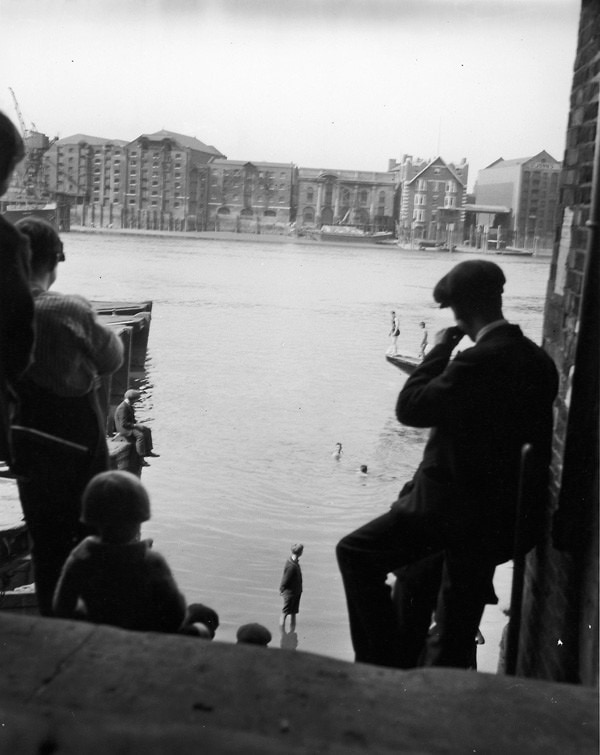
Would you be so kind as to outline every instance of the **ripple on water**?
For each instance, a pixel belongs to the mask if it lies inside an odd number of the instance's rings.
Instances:
[[[342,535],[387,509],[420,460],[427,431],[399,426],[393,413],[397,394],[406,377],[385,361],[391,308],[400,314],[400,351],[415,354],[421,339],[420,320],[426,321],[430,335],[451,323],[451,313],[435,307],[430,294],[434,283],[466,254],[450,257],[384,248],[365,248],[203,241],[188,239],[71,234],[65,237],[68,261],[60,269],[56,290],[81,293],[93,299],[154,300],[149,356],[138,418],[151,424],[160,456],[142,477],[152,496],[153,518],[143,529],[168,559],[188,599],[213,604],[222,617],[219,639],[234,640],[236,626],[250,620],[262,621],[278,637],[277,620],[281,605],[277,586],[292,542],[304,541],[303,567],[305,586],[299,622],[299,648],[351,659],[344,597],[334,555],[335,544]],[[522,324],[526,333],[539,343],[549,260],[500,260],[506,274],[506,314]],[[330,458],[337,442],[344,444],[340,462]],[[361,463],[369,465],[366,479],[356,475]]]

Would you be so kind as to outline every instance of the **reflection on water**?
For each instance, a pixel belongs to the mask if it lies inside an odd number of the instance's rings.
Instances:
[[[188,600],[212,605],[221,617],[219,640],[234,641],[238,625],[256,620],[276,632],[280,610],[279,583],[281,566],[293,542],[304,542],[302,612],[295,641],[301,649],[347,659],[352,657],[342,588],[333,552],[338,538],[386,509],[419,462],[428,431],[400,426],[394,416],[395,400],[406,376],[385,361],[391,308],[400,317],[399,351],[417,354],[422,333],[418,323],[425,320],[431,338],[437,329],[451,324],[451,314],[434,306],[430,291],[437,280],[466,255],[400,251],[392,247],[363,248],[283,243],[236,242],[72,233],[65,237],[68,261],[61,266],[55,289],[99,299],[154,300],[153,318],[139,420],[151,426],[160,457],[144,473],[143,479],[151,494],[154,515],[144,531],[168,559]],[[549,260],[504,258],[500,262],[506,274],[506,314],[539,343]],[[343,443],[343,456],[337,461],[331,456],[337,442]],[[363,463],[369,467],[367,477],[356,474]]]
[[[298,646],[298,635],[296,631],[291,630],[287,631],[282,627],[280,629],[280,648],[290,650],[296,650]]]

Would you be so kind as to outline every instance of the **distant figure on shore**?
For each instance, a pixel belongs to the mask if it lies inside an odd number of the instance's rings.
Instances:
[[[420,346],[419,356],[420,360],[424,358],[428,344],[428,333],[425,322],[421,321],[419,324],[420,328],[423,330],[423,334]]]
[[[336,460],[337,460],[341,459],[342,453],[342,444],[338,442],[336,445],[336,449],[332,454],[332,458]]]
[[[171,633],[179,630],[186,616],[186,602],[178,588],[166,560],[152,549],[152,540],[140,540],[141,523],[150,519],[150,503],[148,495],[140,480],[133,474],[123,471],[109,471],[97,475],[87,486],[82,498],[82,519],[87,525],[97,528],[99,535],[87,537],[72,551],[65,564],[55,592],[53,604],[55,616],[65,618],[79,618],[95,623],[107,624],[130,630]]]
[[[395,356],[398,352],[397,345],[397,341],[400,334],[399,321],[395,311],[391,311],[391,328],[389,334],[391,341],[391,343],[387,353],[391,356]]]
[[[116,407],[114,418],[115,426],[118,433],[126,438],[134,440],[137,452],[142,460],[142,466],[150,466],[145,460],[146,457],[157,457],[161,456],[153,451],[153,445],[152,434],[150,428],[142,424],[136,423],[134,405],[139,400],[141,393],[135,389],[128,389],[124,395],[124,401]]]
[[[364,477],[367,476],[368,472],[368,468],[367,465],[363,465],[365,464],[361,465],[358,473],[359,475]]]
[[[198,603],[192,603],[187,607],[186,614],[180,633],[212,640],[219,625],[219,617],[216,611],[205,605]]]
[[[66,295],[50,290],[57,278],[58,265],[65,260],[63,244],[55,228],[40,217],[28,216],[18,221],[15,226],[28,239],[31,253],[30,285],[34,303],[34,318],[36,333],[33,362],[14,387],[20,400],[15,424],[27,428],[17,446],[18,466],[23,475],[18,482],[20,499],[26,523],[33,542],[32,556],[38,605],[41,615],[51,615],[53,593],[63,565],[73,547],[91,530],[80,522],[81,494],[94,475],[108,469],[108,454],[105,436],[105,419],[100,408],[97,392],[99,376],[111,374],[120,367],[123,357],[123,344],[113,329],[100,323],[90,302],[78,295]]]
[[[296,616],[299,611],[300,600],[303,588],[302,579],[302,573],[299,561],[305,547],[301,544],[294,544],[291,548],[291,554],[286,561],[280,585],[280,593],[284,600],[280,623],[281,627],[285,629],[287,617],[290,616],[290,627],[292,631],[295,630],[296,622]]]
[[[30,364],[34,340],[34,306],[29,284],[29,261],[30,253],[28,240],[0,214],[0,460],[10,467],[14,463],[10,430],[16,406],[14,384]],[[8,188],[14,170],[25,154],[23,140],[10,119],[0,112],[0,196],[4,195]]]
[[[248,623],[239,627],[236,634],[237,644],[253,644],[267,647],[272,638],[272,633],[265,627],[258,623]]]

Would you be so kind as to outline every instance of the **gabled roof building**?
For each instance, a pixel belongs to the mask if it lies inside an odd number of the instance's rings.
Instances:
[[[418,239],[423,239],[456,243],[462,240],[462,234],[468,175],[468,164],[465,157],[459,164],[447,163],[439,156],[432,160],[414,159],[409,155],[404,155],[400,163],[390,162],[390,171],[393,175],[398,197],[398,230],[399,240],[404,243]]]

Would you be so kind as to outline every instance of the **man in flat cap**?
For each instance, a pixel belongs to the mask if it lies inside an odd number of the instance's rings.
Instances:
[[[484,260],[468,260],[457,265],[434,286],[434,300],[452,310],[457,325],[436,333],[434,344],[400,391],[395,412],[399,422],[411,426],[432,428],[421,462],[412,480],[405,485],[389,511],[343,538],[337,545],[337,556],[346,594],[352,640],[357,661],[402,668],[411,667],[403,654],[402,637],[406,638],[406,622],[395,612],[386,580],[389,573],[437,553],[443,553],[444,565],[435,614],[437,634],[428,640],[422,628],[417,639],[425,649],[425,665],[467,668],[484,605],[490,594],[495,567],[513,557],[521,450],[525,443],[533,446],[531,493],[525,501],[525,550],[534,546],[547,493],[552,429],[552,405],[558,388],[557,370],[548,355],[502,317],[502,295],[505,277],[498,265]],[[475,344],[451,358],[453,351],[466,334]]]
[[[161,456],[153,451],[153,445],[152,434],[150,428],[142,424],[136,422],[134,404],[140,399],[141,393],[135,389],[128,389],[124,395],[124,401],[119,404],[116,409],[114,415],[115,427],[119,434],[134,441],[136,446],[137,453],[142,459],[142,466],[149,466],[148,462],[145,461],[145,457],[157,457]]]

